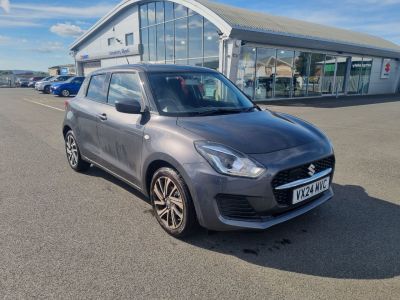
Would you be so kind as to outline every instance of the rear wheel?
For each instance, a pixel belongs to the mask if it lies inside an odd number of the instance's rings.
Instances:
[[[65,143],[66,153],[69,164],[72,169],[78,172],[82,172],[88,170],[90,167],[90,163],[87,162],[82,159],[75,137],[72,130],[68,131],[65,137]]]
[[[64,97],[69,97],[70,96],[70,92],[69,91],[65,89],[66,90],[62,90],[61,93],[61,95]]]
[[[182,177],[174,170],[170,168],[160,168],[154,175],[151,184],[150,191],[150,195],[153,207],[154,213],[158,222],[166,232],[175,237],[180,238],[193,233],[198,226],[194,205],[188,189]]]

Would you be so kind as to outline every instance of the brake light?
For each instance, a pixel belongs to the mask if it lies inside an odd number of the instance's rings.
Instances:
[[[64,107],[66,111],[68,109],[69,101],[70,100],[64,100]]]

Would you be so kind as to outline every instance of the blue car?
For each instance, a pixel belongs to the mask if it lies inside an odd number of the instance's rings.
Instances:
[[[86,77],[73,77],[64,82],[57,82],[52,84],[50,90],[52,94],[64,97],[68,97],[71,95],[75,95],[78,93],[81,86],[85,78]]]

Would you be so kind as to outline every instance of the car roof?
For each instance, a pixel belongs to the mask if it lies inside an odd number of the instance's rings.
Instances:
[[[190,66],[179,65],[169,64],[148,64],[145,63],[141,64],[129,64],[105,68],[99,69],[92,73],[92,75],[107,72],[134,70],[143,72],[147,73],[158,72],[210,72],[217,73],[215,70],[207,68],[202,67]]]

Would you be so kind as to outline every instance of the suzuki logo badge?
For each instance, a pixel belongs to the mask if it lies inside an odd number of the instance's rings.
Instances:
[[[311,164],[308,169],[309,173],[308,171],[308,175],[311,177],[315,175],[314,174],[316,173],[316,168],[314,164]]]

